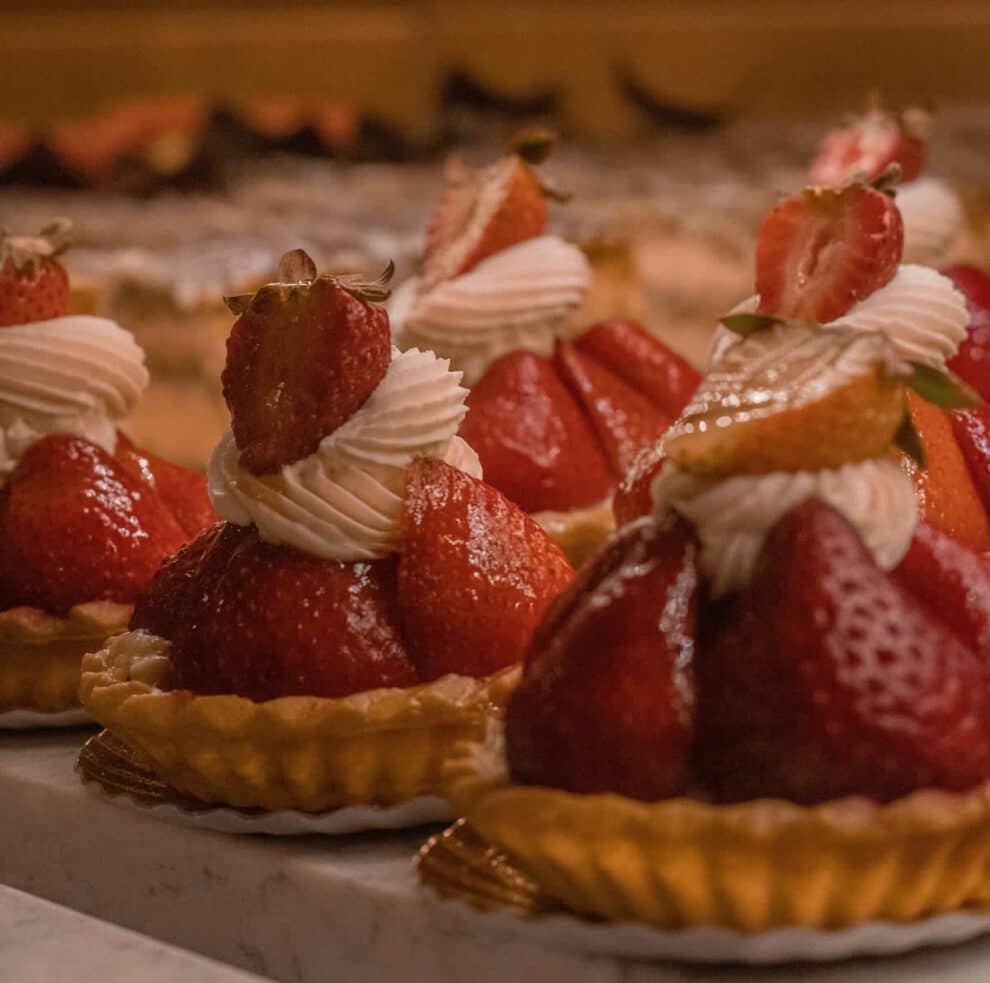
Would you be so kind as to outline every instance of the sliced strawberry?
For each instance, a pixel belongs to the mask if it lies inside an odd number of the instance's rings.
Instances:
[[[541,234],[546,226],[547,209],[546,201],[539,181],[531,167],[519,155],[511,154],[480,170],[460,173],[458,181],[448,188],[434,214],[427,233],[423,259],[424,286],[429,287],[441,281],[467,272],[488,256]]]
[[[187,535],[194,536],[218,520],[208,495],[205,475],[184,468],[136,448],[123,433],[119,432],[114,457],[125,469],[151,489],[170,510]]]
[[[701,379],[700,373],[648,331],[645,327],[634,321],[617,319],[594,324],[574,343],[577,349],[595,359],[606,368],[645,396],[670,419],[676,418],[688,403]]]
[[[651,514],[653,510],[652,495],[652,485],[655,478],[660,472],[666,459],[661,442],[659,442],[641,451],[620,483],[613,498],[613,508],[617,526],[621,527],[638,518]]]
[[[791,511],[772,529],[754,579],[736,601],[723,626],[702,642],[697,659],[699,760],[713,791],[720,800],[743,800],[771,796],[809,804],[856,794],[887,801],[921,788],[966,789],[990,777],[990,712],[987,669],[971,648],[879,568],[851,525],[837,512],[815,499]]]
[[[26,605],[62,614],[75,604],[98,600],[132,602],[154,574],[164,558],[182,547],[188,538],[165,505],[103,450],[81,438],[53,434],[34,443],[23,456],[0,495],[0,609]]]
[[[308,278],[300,282],[269,285],[258,292],[235,324],[227,343],[227,362],[222,374],[223,391],[231,413],[232,429],[240,454],[240,464],[254,473],[271,472],[313,453],[323,438],[335,430],[360,408],[383,379],[389,365],[391,348],[388,316],[382,307],[362,301],[363,293],[330,277]]]
[[[459,434],[477,451],[482,464],[485,480],[526,511],[567,510],[591,505],[606,498],[614,481],[609,466],[591,423],[570,391],[559,378],[550,359],[525,351],[516,351],[496,360],[473,388],[466,402],[469,410]]]
[[[759,235],[756,254],[756,289],[760,299],[759,312],[827,324],[846,313],[854,304],[886,284],[896,272],[903,250],[903,222],[891,196],[859,184],[838,189],[811,188],[779,204],[766,218]]]
[[[68,312],[70,290],[68,276],[58,258],[68,244],[68,222],[55,222],[35,237],[18,237],[0,234],[0,327],[43,321],[64,315]]]
[[[813,184],[821,186],[839,186],[854,175],[870,182],[883,173],[892,163],[900,165],[903,182],[913,181],[919,177],[925,163],[926,149],[924,137],[910,118],[901,117],[878,110],[871,110],[848,127],[830,132],[823,139],[811,168],[810,178]]]
[[[205,694],[231,693],[258,701],[287,696],[339,697],[378,687],[413,685],[418,679],[399,632],[395,603],[395,560],[348,564],[318,559],[302,552],[262,542],[255,528],[224,524],[210,530],[162,569],[137,609],[132,625],[163,633],[172,642],[170,687]]]
[[[406,640],[423,679],[434,679],[449,672],[482,677],[521,660],[532,632],[548,604],[571,580],[573,572],[564,555],[535,522],[493,488],[436,459],[420,459],[409,470],[403,524],[404,547],[399,564],[399,602]]]
[[[978,551],[990,550],[990,519],[970,472],[970,467],[978,468],[977,445],[972,442],[960,442],[950,414],[913,393],[908,393],[908,400],[913,424],[921,439],[926,454],[926,467],[921,469],[905,458],[903,463],[914,479],[923,517],[928,524]],[[973,417],[965,417],[957,429],[966,435],[966,421]],[[961,447],[969,449],[965,458]],[[973,463],[967,467],[967,459]]]
[[[619,479],[632,464],[639,452],[659,439],[669,427],[671,420],[640,393],[589,356],[578,350],[570,343],[558,342],[554,358],[557,371],[588,413],[609,458],[615,478]]]
[[[990,667],[990,560],[922,522],[907,553],[892,575],[896,582],[926,606],[930,614],[947,625],[986,665]]]
[[[966,297],[970,318],[967,337],[961,345],[957,354],[948,364],[950,369],[975,388],[984,399],[990,399],[990,275],[972,266],[957,266],[942,271]]]
[[[986,512],[990,515],[990,405],[983,403],[971,410],[956,412],[949,415],[955,439],[966,463],[970,477]]]
[[[577,793],[611,792],[647,801],[680,794],[688,786],[688,764],[693,736],[694,700],[693,657],[698,580],[694,562],[694,547],[684,526],[662,527],[652,519],[643,519],[620,532],[555,603],[535,637],[526,661],[523,679],[509,700],[506,718],[506,752],[514,781],[560,788]]]

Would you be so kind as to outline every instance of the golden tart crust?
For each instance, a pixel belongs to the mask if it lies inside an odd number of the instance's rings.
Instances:
[[[484,740],[458,747],[448,766],[448,794],[453,805],[484,838],[513,855],[541,887],[575,912],[615,921],[641,921],[667,930],[712,925],[753,933],[789,925],[832,930],[872,920],[906,921],[990,903],[990,783],[960,794],[925,789],[887,805],[852,797],[808,808],[769,798],[725,807],[685,798],[647,804],[615,795],[577,795],[554,789],[510,785],[499,727],[495,725]]]
[[[126,630],[133,610],[131,605],[105,601],[77,604],[63,617],[30,607],[19,607],[0,611],[0,712],[13,709],[27,709],[45,713],[54,713],[77,708],[81,661],[84,654],[102,646],[108,638]]]
[[[565,511],[543,511],[532,514],[532,518],[540,525],[554,543],[559,546],[576,569],[592,556],[616,528],[611,496],[596,505]]]
[[[168,642],[146,632],[134,631],[110,640],[104,648],[85,657],[80,694],[85,709],[117,737],[147,757],[162,779],[179,791],[203,801],[247,808],[319,812],[354,804],[392,805],[425,795],[443,794],[444,763],[454,742],[479,738],[489,717],[496,713],[519,676],[516,666],[484,680],[452,675],[414,687],[370,690],[342,698],[286,697],[260,702],[233,695],[200,696],[185,690],[166,691],[157,687],[168,667]]]

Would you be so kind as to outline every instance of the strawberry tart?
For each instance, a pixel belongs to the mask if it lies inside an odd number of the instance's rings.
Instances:
[[[396,344],[426,346],[451,359],[471,388],[461,435],[476,449],[488,481],[536,518],[576,563],[581,561],[614,527],[611,501],[613,490],[640,450],[656,441],[680,411],[698,383],[698,373],[639,324],[628,320],[603,321],[581,332],[575,322],[590,282],[590,269],[581,249],[545,231],[547,189],[533,167],[550,149],[546,140],[531,140],[484,169],[458,172],[436,211],[427,234],[421,275],[401,286],[392,307]]]
[[[456,434],[466,409],[459,374],[431,352],[392,349],[385,300],[390,270],[377,282],[318,275],[310,258],[299,249],[283,257],[277,282],[229,303],[239,316],[231,332],[222,382],[232,421],[209,466],[210,495],[222,521],[165,564],[138,602],[130,630],[85,660],[81,697],[87,709],[121,740],[147,757],[162,778],[184,795],[237,807],[318,812],[350,804],[396,804],[440,791],[441,764],[452,740],[475,735],[519,662],[543,610],[573,576],[566,558],[534,521],[481,479],[476,453]]]
[[[79,663],[83,654],[127,627],[134,601],[164,560],[215,520],[203,477],[138,450],[116,427],[136,406],[148,381],[143,354],[129,333],[105,318],[66,315],[69,281],[58,257],[68,242],[67,224],[57,222],[35,237],[2,236],[0,249],[0,713],[13,710],[52,715],[78,707]]]

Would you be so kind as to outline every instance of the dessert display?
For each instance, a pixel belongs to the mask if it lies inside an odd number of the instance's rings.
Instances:
[[[923,175],[926,160],[930,126],[929,114],[918,107],[899,113],[887,112],[874,102],[863,116],[850,122],[846,127],[831,131],[822,140],[810,170],[811,183],[821,186],[838,186],[854,176],[869,181],[875,180],[893,163],[899,164],[903,181],[898,190],[898,205],[904,223],[904,257],[906,262],[938,267],[948,261],[960,239],[965,225],[965,217],[959,197],[944,180]]]
[[[83,654],[127,627],[134,602],[163,561],[216,519],[206,495],[205,478],[138,449],[118,429],[137,404],[148,381],[143,353],[130,334],[108,319],[67,314],[69,282],[59,258],[68,241],[68,227],[59,221],[34,237],[2,236],[0,246],[0,712],[25,711],[52,715],[78,707],[79,663]]]
[[[277,282],[228,303],[239,316],[230,334],[222,382],[232,422],[210,462],[209,493],[222,520],[164,565],[137,603],[130,629],[84,660],[82,697],[85,708],[181,795],[234,807],[319,813],[351,805],[391,806],[441,792],[441,765],[454,739],[476,736],[503,693],[547,604],[572,580],[572,567],[536,523],[482,479],[476,453],[457,434],[466,406],[459,374],[431,352],[393,349],[385,301],[391,268],[377,281],[318,275],[311,258],[299,249],[283,256]]]
[[[757,254],[758,305],[726,317],[712,366],[688,406],[622,493],[627,511],[647,483],[651,513],[624,525],[548,611],[525,658],[522,679],[484,741],[464,745],[450,765],[450,796],[474,833],[501,851],[542,893],[580,915],[671,929],[713,925],[751,934],[794,924],[829,931],[878,920],[907,922],[986,903],[990,896],[990,711],[986,668],[990,565],[982,553],[932,525],[899,454],[939,467],[913,426],[918,406],[965,407],[974,395],[943,367],[953,348],[939,330],[939,310],[961,306],[952,289],[940,294],[933,271],[897,266],[899,217],[891,197],[860,182],[835,190],[814,189],[782,203],[763,226]],[[872,299],[919,274],[927,286],[870,324],[860,316]]]
[[[589,264],[579,248],[545,232],[547,190],[533,168],[549,150],[542,139],[525,144],[482,170],[458,171],[435,213],[426,238],[421,275],[403,285],[392,307],[397,344],[430,346],[451,360],[471,387],[462,435],[478,452],[487,480],[536,518],[577,563],[613,528],[611,493],[639,451],[659,438],[690,397],[699,378],[695,370],[636,322],[620,319],[600,322],[581,332],[575,318],[589,285]]]

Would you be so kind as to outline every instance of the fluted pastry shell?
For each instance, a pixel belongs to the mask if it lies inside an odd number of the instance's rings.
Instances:
[[[484,741],[463,745],[450,759],[447,790],[451,803],[486,840],[511,854],[542,889],[576,913],[616,921],[640,921],[666,930],[712,925],[749,933],[787,925],[832,930],[868,921],[908,921],[987,903],[990,896],[990,783],[960,795],[925,789],[886,805],[852,797],[808,808],[769,798],[723,807],[684,797],[649,804],[614,795],[577,795],[554,789],[510,784],[498,725],[494,725]]]
[[[15,709],[27,709],[43,713],[59,713],[79,706],[78,696],[81,660],[84,654],[101,647],[109,637],[126,630],[132,611],[132,605],[105,601],[76,605],[63,617],[32,607],[19,607],[0,611],[0,712]]]
[[[551,540],[562,549],[573,566],[577,568],[592,556],[615,529],[615,518],[610,497],[595,505],[566,511],[542,511],[531,515],[543,529]]]
[[[498,712],[519,674],[515,667],[484,679],[452,675],[415,687],[370,690],[342,698],[286,697],[260,702],[233,695],[200,696],[185,690],[161,690],[157,685],[167,669],[168,655],[154,656],[154,644],[167,653],[167,643],[143,632],[130,632],[84,658],[80,694],[85,709],[126,744],[146,756],[162,779],[180,792],[207,803],[221,803],[240,808],[318,812],[355,804],[392,805],[423,795],[443,795],[444,763],[454,743],[479,737],[489,716]]]

